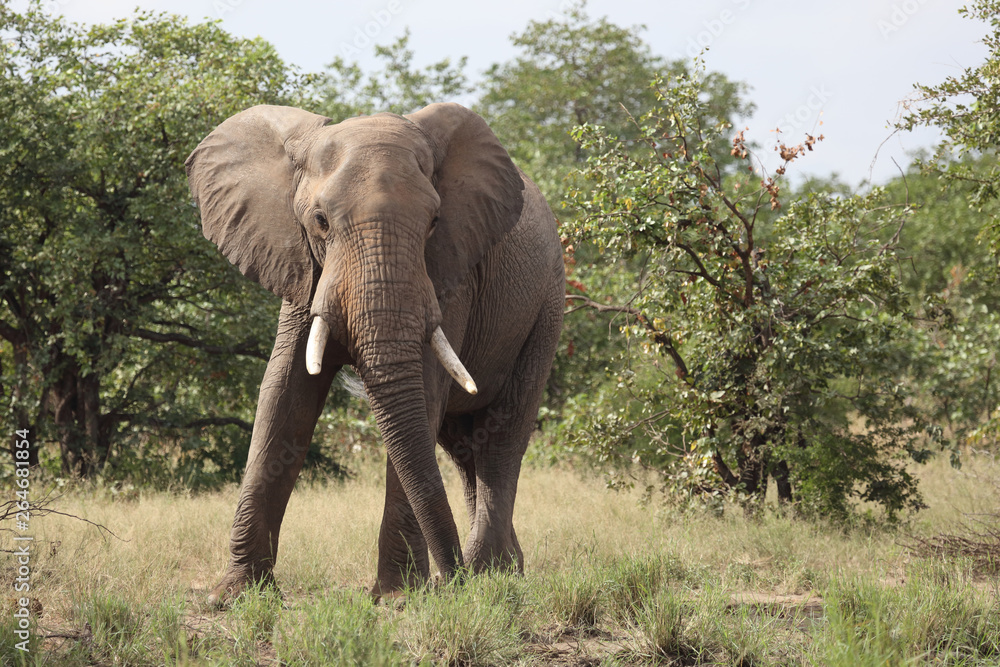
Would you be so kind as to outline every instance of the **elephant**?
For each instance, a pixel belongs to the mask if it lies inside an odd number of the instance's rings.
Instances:
[[[275,341],[260,387],[250,449],[230,536],[230,561],[221,581],[210,594],[209,603],[223,607],[252,582],[273,583],[281,521],[334,377],[343,366],[353,367],[362,382],[386,450],[386,488],[372,596],[395,595],[428,581],[431,555],[443,580],[488,569],[523,571],[523,554],[513,527],[513,511],[522,458],[533,430],[561,331],[565,297],[564,260],[556,220],[538,187],[516,166],[482,117],[455,103],[436,103],[408,115],[384,113],[339,121],[296,108],[268,105],[254,106],[227,119],[203,139],[186,161],[190,190],[200,211],[203,232],[242,273],[283,299]],[[436,458],[439,443],[458,468],[471,527],[463,550]]]

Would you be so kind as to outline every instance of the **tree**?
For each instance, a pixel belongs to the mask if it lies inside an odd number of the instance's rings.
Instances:
[[[570,297],[587,307],[617,313],[625,348],[616,374],[620,389],[630,400],[614,411],[598,411],[581,437],[605,459],[638,462],[664,474],[668,483],[689,493],[710,494],[726,489],[760,501],[772,477],[780,499],[827,516],[847,518],[856,499],[880,504],[889,516],[921,505],[914,478],[905,470],[906,461],[927,456],[920,443],[928,426],[908,404],[906,386],[900,386],[911,310],[899,278],[898,241],[908,210],[885,205],[882,191],[847,197],[816,192],[782,206],[783,175],[789,163],[812,150],[821,137],[807,136],[803,144],[777,146],[785,163],[771,176],[726,172],[713,150],[732,130],[725,120],[708,125],[702,76],[699,70],[662,77],[653,88],[659,105],[634,123],[642,148],[595,125],[580,126],[575,135],[592,154],[583,173],[586,182],[573,195],[581,214],[572,231],[575,240],[594,243],[612,260],[627,258],[641,264],[630,296],[625,303],[580,295]],[[731,137],[731,155],[745,166],[755,166],[743,130]]]
[[[989,422],[1000,397],[996,380],[996,340],[1000,332],[996,283],[996,258],[982,234],[984,220],[995,216],[1000,204],[997,200],[984,201],[978,208],[968,206],[979,186],[965,180],[952,180],[916,167],[886,185],[887,196],[894,201],[909,201],[914,209],[900,238],[904,287],[919,318],[913,332],[913,396],[927,417],[942,425],[956,465],[963,446],[971,442],[996,441],[996,425]],[[965,168],[981,169],[984,157],[967,156]]]
[[[365,76],[357,62],[348,64],[343,58],[338,57],[319,75],[313,79],[314,111],[328,116],[337,121],[357,115],[369,115],[381,112],[408,114],[432,103],[446,101],[471,91],[464,70],[467,58],[461,57],[455,66],[446,58],[421,70],[414,69],[412,63],[414,52],[408,48],[409,30],[393,44],[386,46],[375,46],[375,56],[384,63],[381,70]]]
[[[511,39],[519,54],[508,62],[496,64],[487,70],[482,95],[475,108],[486,119],[516,162],[540,187],[559,218],[571,227],[575,210],[564,205],[576,174],[591,153],[571,134],[575,126],[586,123],[603,125],[609,133],[622,138],[630,150],[641,148],[638,131],[630,119],[654,109],[659,102],[648,84],[659,73],[678,75],[689,70],[686,61],[668,61],[654,53],[642,37],[642,26],[621,27],[604,18],[594,19],[587,14],[585,1],[570,6],[563,17],[531,22]],[[569,433],[576,429],[576,418],[588,414],[598,402],[616,401],[615,383],[605,370],[618,345],[609,334],[608,316],[587,309],[566,317],[562,339],[550,378],[545,414],[557,416],[556,426]],[[609,258],[577,239],[567,239],[568,290],[580,294],[593,292],[615,300],[624,300],[641,267],[621,257]],[[704,76],[704,122],[709,125],[750,113],[752,105],[742,99],[746,87],[715,72]],[[725,138],[713,148],[721,164],[733,164]]]
[[[977,67],[966,68],[961,75],[946,78],[942,83],[932,86],[917,84],[915,97],[908,112],[897,126],[901,129],[909,130],[919,126],[938,127],[946,138],[932,158],[918,162],[924,168],[950,181],[971,184],[973,188],[970,204],[978,210],[1000,195],[1000,165],[996,162],[997,147],[1000,142],[1000,19],[1000,0],[975,0],[958,12],[968,18],[981,20],[991,25],[991,32],[982,39],[989,51],[986,61]],[[984,217],[984,227],[995,252],[1000,252],[1000,226],[996,215]]]
[[[679,74],[688,68],[686,61],[668,61],[654,54],[641,36],[643,26],[625,28],[610,22],[606,17],[594,20],[587,13],[585,0],[568,7],[564,18],[530,22],[524,31],[511,37],[521,53],[511,61],[488,68],[477,110],[486,119],[516,162],[534,178],[551,202],[562,202],[566,191],[565,178],[584,163],[588,153],[570,132],[578,125],[599,123],[620,138],[634,141],[638,137],[628,115],[638,116],[654,108],[657,100],[647,84],[658,74]],[[741,99],[746,87],[717,73],[706,74],[704,85],[706,119],[717,121],[751,113],[752,106]],[[728,156],[728,149],[720,145],[719,156]]]
[[[157,463],[189,477],[210,469],[238,470],[240,447],[246,447],[256,389],[276,317],[277,300],[242,277],[201,234],[199,218],[187,188],[183,161],[196,144],[220,121],[254,103],[289,103],[296,77],[265,41],[233,38],[214,24],[190,25],[179,17],[142,13],[110,25],[83,27],[49,18],[36,1],[22,14],[0,6],[0,83],[9,110],[0,121],[0,338],[0,360],[6,394],[5,430],[31,428],[35,442],[56,443],[62,473],[86,476],[116,468],[153,475]]]
[[[897,127],[905,131],[920,126],[938,127],[946,137],[932,156],[915,161],[925,177],[932,177],[932,183],[917,182],[917,188],[935,189],[917,219],[925,221],[924,254],[935,254],[944,260],[938,268],[939,273],[924,294],[927,312],[940,322],[924,329],[920,338],[921,360],[919,381],[925,389],[923,401],[929,412],[945,422],[958,445],[971,442],[996,442],[1000,432],[1000,412],[996,411],[997,392],[994,374],[996,341],[1000,326],[997,310],[997,256],[1000,252],[1000,167],[996,158],[1000,131],[1000,3],[996,0],[974,0],[958,12],[967,18],[984,21],[991,27],[983,40],[989,51],[985,61],[935,85],[916,85],[916,95]],[[979,244],[990,247],[991,258]]]

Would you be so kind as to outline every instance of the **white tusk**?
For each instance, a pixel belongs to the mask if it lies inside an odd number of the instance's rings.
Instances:
[[[478,393],[477,386],[451,346],[440,326],[434,330],[431,340],[431,346],[437,357],[447,371],[469,394],[474,395]]]
[[[322,369],[322,361],[326,344],[330,331],[328,324],[319,316],[315,316],[311,328],[306,349],[306,366],[310,375],[318,375]]]

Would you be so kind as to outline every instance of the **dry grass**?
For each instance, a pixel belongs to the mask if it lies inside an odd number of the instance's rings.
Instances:
[[[834,529],[768,513],[751,521],[735,510],[720,518],[641,504],[639,494],[607,491],[600,479],[557,468],[528,468],[521,474],[515,523],[526,558],[527,578],[513,583],[479,582],[443,601],[416,592],[406,611],[383,609],[357,626],[371,644],[340,647],[391,664],[400,655],[427,660],[477,654],[457,639],[471,633],[490,644],[493,657],[465,661],[477,664],[510,661],[514,650],[520,662],[578,664],[604,656],[628,663],[645,661],[676,645],[688,653],[723,660],[747,650],[758,656],[778,656],[789,650],[803,660],[833,640],[813,635],[820,626],[796,611],[796,599],[820,610],[825,591],[836,590],[840,600],[857,588],[911,590],[904,584],[915,577],[949,587],[976,583],[985,605],[997,604],[993,585],[976,579],[965,561],[920,558],[902,546],[897,532]],[[374,574],[383,493],[381,464],[362,462],[357,477],[347,483],[313,484],[295,490],[285,519],[276,577],[285,596],[283,610],[265,597],[234,615],[210,612],[201,602],[224,570],[236,488],[202,495],[139,493],[125,499],[100,490],[76,490],[57,500],[58,509],[109,527],[120,539],[107,537],[93,527],[67,517],[51,515],[34,519],[33,594],[43,606],[38,631],[52,636],[35,657],[52,656],[53,664],[261,664],[276,660],[275,646],[286,655],[308,656],[314,638],[310,628],[357,615],[363,590]],[[960,472],[938,460],[919,470],[929,507],[908,528],[923,537],[952,532],[967,512],[997,512],[998,465],[986,456],[969,456]],[[445,463],[445,478],[461,532],[468,530],[457,477]],[[894,598],[877,604],[901,610],[908,605]],[[3,563],[4,578],[12,578],[10,563]],[[443,637],[455,637],[451,644],[433,644]],[[991,625],[980,633],[992,642]],[[502,601],[477,607],[500,594]],[[460,610],[481,609],[477,617]]]

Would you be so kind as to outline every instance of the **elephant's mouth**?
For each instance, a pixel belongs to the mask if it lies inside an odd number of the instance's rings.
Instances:
[[[439,325],[434,331],[430,339],[431,347],[439,361],[457,383],[470,394],[475,395],[479,392],[473,379],[458,357]],[[330,327],[318,314],[313,320],[306,348],[306,361],[307,371],[312,375],[318,375],[322,369],[322,360],[330,331]]]

